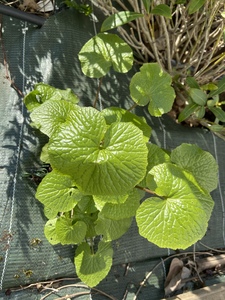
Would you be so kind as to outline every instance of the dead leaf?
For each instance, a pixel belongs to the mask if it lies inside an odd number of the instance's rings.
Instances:
[[[182,282],[182,280],[190,277],[191,273],[190,269],[189,269],[183,265],[183,262],[177,258],[174,258],[171,263],[168,275],[167,276],[165,283],[165,295],[167,296],[173,292],[182,288],[182,287],[186,284]]]

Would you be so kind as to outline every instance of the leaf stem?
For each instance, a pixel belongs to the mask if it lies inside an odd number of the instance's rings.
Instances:
[[[137,103],[135,103],[126,111],[130,111],[134,109],[137,105]]]
[[[96,94],[95,101],[94,99],[93,107],[96,108],[97,102],[99,98],[100,91],[102,83],[103,77],[101,77],[98,82],[98,88]]]
[[[136,185],[135,188],[141,189],[142,190],[148,193],[154,195],[158,195],[153,191],[152,191],[149,189]]]

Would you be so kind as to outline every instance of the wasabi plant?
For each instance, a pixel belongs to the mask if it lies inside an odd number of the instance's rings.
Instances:
[[[209,192],[216,188],[218,167],[213,156],[196,145],[184,144],[169,152],[149,142],[151,135],[151,129],[144,118],[118,107],[109,107],[100,111],[93,107],[80,107],[78,98],[70,89],[60,90],[40,82],[24,99],[32,121],[32,125],[49,137],[49,141],[43,148],[40,160],[51,165],[52,171],[43,178],[37,189],[36,197],[44,206],[44,212],[48,220],[44,228],[45,236],[51,244],[76,245],[74,261],[76,273],[82,281],[91,287],[95,286],[106,277],[112,265],[113,254],[112,241],[121,237],[129,228],[135,217],[140,235],[162,248],[184,249],[196,242],[205,235],[214,204]],[[116,35],[102,32],[91,39],[82,47],[79,56],[83,73],[92,78],[102,78],[112,67],[116,72],[125,73],[132,69],[133,57],[131,47]],[[158,63],[145,63],[132,78],[130,84],[130,95],[136,104],[141,106],[148,105],[149,114],[159,117],[171,109],[175,95],[171,82],[171,76],[163,71]]]

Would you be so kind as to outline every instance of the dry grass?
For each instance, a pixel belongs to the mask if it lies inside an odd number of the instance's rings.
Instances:
[[[130,23],[128,29],[122,27],[118,28],[119,33],[130,46],[134,49],[136,61],[141,64],[145,62],[156,61],[167,71],[173,76],[177,75],[181,81],[188,76],[194,76],[201,85],[217,79],[225,74],[225,49],[224,40],[225,20],[220,13],[225,11],[225,7],[224,0],[206,0],[205,6],[195,13],[190,15],[188,13],[188,5],[178,4],[174,4],[175,1],[162,0],[160,1],[154,0],[152,5],[161,4],[166,4],[170,6],[172,12],[172,19],[168,19],[161,16],[148,15],[145,10],[141,0],[129,0],[125,1],[117,0],[113,1],[109,0],[92,0],[93,4],[101,9],[105,15],[110,15],[119,11],[126,10],[144,13],[145,16]]]

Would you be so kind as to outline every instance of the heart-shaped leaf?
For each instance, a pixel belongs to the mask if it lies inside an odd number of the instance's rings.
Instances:
[[[131,123],[117,123],[107,126],[104,117],[96,109],[90,108],[80,108],[79,110],[71,112],[65,124],[58,129],[57,134],[53,135],[49,142],[48,151],[51,165],[62,173],[70,175],[74,180],[79,189],[87,194],[100,195],[124,195],[134,187],[144,177],[147,164],[147,148],[144,140],[142,131]]]
[[[57,219],[55,226],[55,230],[57,237],[62,245],[69,244],[77,244],[81,243],[84,239],[87,231],[87,227],[84,221],[78,221],[74,224],[73,225],[73,220],[64,216],[61,216],[61,217]]]
[[[209,193],[199,187],[195,179],[191,174],[184,171],[181,168],[170,163],[165,163],[154,167],[149,173],[154,176],[154,180],[157,187],[155,190],[156,194],[163,198],[153,197],[148,199],[143,202],[138,209],[136,214],[136,218],[139,229],[139,233],[150,241],[163,248],[177,249],[178,248],[185,249],[203,237],[206,231],[208,223],[214,204],[214,203]]]
[[[62,90],[43,83],[39,83],[35,85],[35,89],[27,95],[25,96],[24,101],[24,102],[26,106],[29,111],[32,111],[39,107],[40,105],[49,100],[65,100],[69,102],[71,102],[75,104],[79,102],[79,100],[77,96],[71,91],[71,89]]]
[[[148,108],[151,115],[158,117],[167,112],[171,110],[175,95],[174,89],[171,86],[172,79],[170,75],[163,71],[157,63],[149,63],[144,65],[140,68],[140,72],[137,72],[132,78],[130,84],[130,93],[132,98],[138,105],[142,106],[147,105],[150,100]]]
[[[46,208],[53,209],[58,212],[66,212],[71,210],[81,198],[82,194],[75,186],[74,180],[69,176],[58,172],[54,170],[47,174],[42,180],[37,189],[36,195],[35,195],[38,200],[45,205]]]
[[[110,270],[112,263],[113,250],[110,242],[106,242],[100,241],[98,245],[98,250],[96,253],[92,253],[88,244],[87,243],[83,243],[79,245],[76,251],[75,260],[74,258],[74,263],[76,267],[76,272],[80,279],[89,286],[92,287],[96,286],[101,280],[105,278]]]
[[[128,44],[115,34],[104,33],[100,33],[88,41],[82,48],[79,53],[79,59],[81,63],[81,67],[84,74],[89,77],[94,78],[99,78],[105,75],[109,70],[111,66],[115,69],[114,70],[120,73],[124,73],[128,72],[131,68],[133,64],[133,54],[132,50]]]
[[[218,183],[218,166],[215,159],[210,153],[203,150],[196,145],[184,143],[172,151],[171,156],[171,161],[183,168],[185,170],[189,171],[195,178],[200,186],[210,192],[216,188]]]
[[[44,133],[50,137],[56,129],[64,123],[65,123],[68,115],[71,111],[71,110],[75,110],[78,109],[78,106],[72,103],[60,100],[49,100],[34,110],[30,115],[32,121],[34,126]]]

